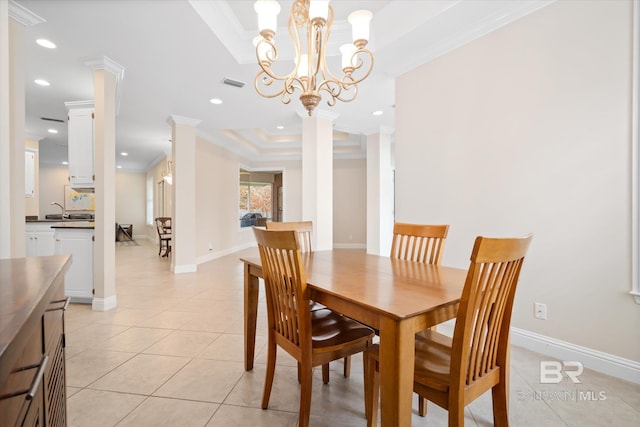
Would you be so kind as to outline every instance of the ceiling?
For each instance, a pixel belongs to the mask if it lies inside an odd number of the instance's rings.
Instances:
[[[300,159],[301,118],[306,114],[295,93],[290,104],[284,105],[277,99],[266,99],[258,96],[252,84],[258,69],[252,39],[258,33],[253,1],[158,0],[11,0],[9,15],[27,24],[24,29],[26,120],[26,135],[40,140],[40,165],[60,165],[67,157],[66,102],[92,100],[93,96],[92,72],[87,62],[106,57],[125,68],[119,84],[116,147],[116,164],[124,170],[146,171],[171,150],[171,129],[167,119],[172,115],[202,120],[197,129],[199,135],[251,160]],[[343,1],[333,0],[335,19],[329,49],[337,54],[328,61],[332,69],[339,69],[338,45],[352,40],[346,18],[353,10],[368,9],[374,13],[369,48],[375,56],[374,72],[360,85],[357,99],[328,108],[324,99],[318,109],[334,118],[334,149],[337,157],[363,157],[366,147],[366,135],[384,130],[392,133],[394,125],[394,79],[401,74],[551,3],[547,0],[511,0]],[[286,23],[292,1],[281,1],[282,11],[278,18],[279,29],[276,38],[282,62],[292,64],[292,50],[287,36]],[[40,38],[48,39],[57,45],[57,49],[45,49],[34,42]],[[221,84],[224,78],[245,82],[245,87],[237,88]],[[44,79],[52,83],[47,88],[36,85],[34,79]],[[224,102],[217,106],[208,101],[217,97]],[[42,117],[56,119],[64,122],[44,121]],[[54,135],[47,132],[51,128],[59,131]],[[378,109],[383,115],[371,115]]]

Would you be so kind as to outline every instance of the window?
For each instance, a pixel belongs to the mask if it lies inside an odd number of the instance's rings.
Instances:
[[[243,228],[259,225],[263,225],[266,221],[272,219],[273,199],[273,173],[267,172],[250,172],[244,169],[240,169],[239,180],[239,215],[240,227]]]

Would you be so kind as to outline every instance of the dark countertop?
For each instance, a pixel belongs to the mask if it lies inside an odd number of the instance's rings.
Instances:
[[[75,221],[64,221],[62,222],[58,221],[58,223],[51,226],[51,228],[58,229],[95,229],[95,223],[91,221],[92,222],[86,221]]]
[[[75,222],[82,221],[82,222],[93,221],[89,219],[71,219],[67,218],[63,219],[36,219],[28,218],[27,217],[26,222]]]

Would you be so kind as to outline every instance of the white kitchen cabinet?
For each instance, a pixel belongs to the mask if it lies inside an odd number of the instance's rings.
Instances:
[[[26,252],[26,256],[48,256],[55,255],[55,245],[54,230],[50,227],[54,224],[43,222],[30,222],[25,225],[26,237],[25,244]]]
[[[94,229],[84,228],[55,228],[55,251],[56,255],[67,254],[72,254],[72,263],[66,275],[65,282],[65,296],[71,297],[71,302],[78,302],[91,303],[93,298],[93,245]]]
[[[91,188],[95,186],[94,162],[94,108],[91,106],[90,108],[86,107],[87,103],[66,103],[69,109],[68,118],[68,153],[69,183],[72,188]]]

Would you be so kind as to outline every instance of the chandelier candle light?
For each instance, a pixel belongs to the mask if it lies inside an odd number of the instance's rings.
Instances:
[[[300,99],[310,116],[322,98],[320,91],[324,91],[330,96],[326,103],[332,107],[337,101],[350,102],[357,96],[358,84],[370,75],[373,64],[373,55],[366,47],[369,37],[369,23],[372,18],[372,12],[364,10],[355,11],[349,15],[348,20],[352,25],[353,43],[341,45],[343,77],[337,78],[327,67],[325,50],[328,42],[334,17],[333,10],[328,1],[312,0],[294,0],[288,23],[289,35],[295,50],[295,67],[288,75],[278,75],[270,67],[279,58],[274,39],[277,27],[277,16],[280,11],[280,6],[276,0],[260,0],[255,2],[254,8],[258,15],[258,23],[260,34],[254,41],[258,63],[261,68],[255,79],[255,88],[259,95],[268,98],[280,97],[285,105],[291,101],[290,95],[297,89],[301,92]],[[277,81],[283,81],[283,87],[278,92],[273,84]],[[306,41],[306,54],[302,49],[303,45],[302,41]]]

